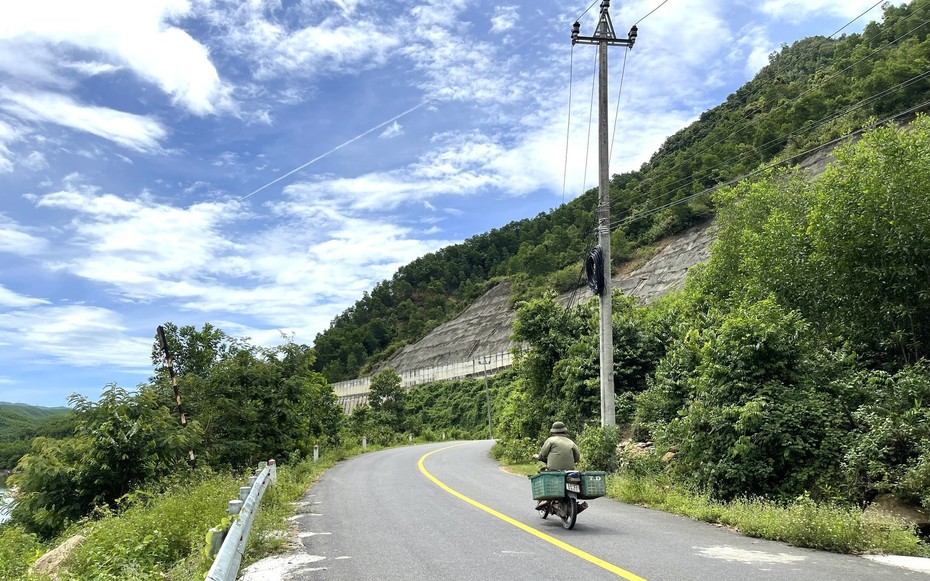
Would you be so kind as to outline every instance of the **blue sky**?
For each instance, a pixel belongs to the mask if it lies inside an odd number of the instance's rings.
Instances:
[[[386,1],[32,0],[0,2],[0,400],[59,407],[72,392],[96,398],[108,382],[132,388],[152,375],[150,352],[156,326],[167,321],[200,326],[207,322],[261,345],[275,345],[283,332],[308,345],[340,313],[401,266],[426,253],[554,207],[596,185],[596,128],[587,147],[595,47],[570,44],[570,27],[592,0],[489,1],[485,0]],[[611,173],[638,168],[671,135],[751,79],[775,49],[810,35],[830,35],[876,4],[873,0],[637,0],[612,3],[610,14],[619,35],[643,17],[634,49],[611,48],[611,127],[618,96],[620,103]],[[581,18],[581,35],[593,35],[600,2]],[[856,32],[882,15],[877,6],[843,31]]]

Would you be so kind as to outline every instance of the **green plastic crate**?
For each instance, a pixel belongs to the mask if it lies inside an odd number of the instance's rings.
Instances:
[[[600,471],[588,471],[582,473],[581,494],[578,496],[583,499],[592,499],[606,495],[606,472]]]
[[[548,500],[561,498],[565,496],[565,472],[543,472],[536,475],[530,476],[532,487],[533,500]]]

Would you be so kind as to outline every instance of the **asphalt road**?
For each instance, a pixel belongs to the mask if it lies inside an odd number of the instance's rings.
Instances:
[[[930,579],[929,575],[860,558],[792,547],[783,543],[753,539],[720,527],[601,498],[589,502],[591,508],[580,514],[574,530],[565,530],[555,516],[542,520],[534,509],[528,478],[505,473],[489,455],[490,441],[413,446],[359,455],[332,468],[308,492],[296,518],[300,548],[287,555],[273,559],[246,579],[347,580],[455,580],[644,579],[649,581],[714,580],[806,580],[829,581]]]

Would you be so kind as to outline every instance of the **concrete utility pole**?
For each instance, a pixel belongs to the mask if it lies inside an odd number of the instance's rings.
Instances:
[[[629,38],[621,39],[616,37],[609,13],[610,0],[602,0],[599,22],[595,35],[591,37],[579,37],[580,23],[575,21],[572,28],[572,44],[595,44],[599,45],[599,190],[598,213],[598,241],[602,254],[603,286],[600,295],[600,375],[601,397],[601,426],[611,426],[616,424],[614,396],[613,349],[612,330],[612,306],[610,234],[609,167],[608,104],[608,46],[615,45],[632,47],[637,37],[637,29],[634,25],[629,32]]]
[[[490,361],[490,355],[486,356],[483,356],[481,361],[484,367],[484,381],[486,394],[488,417],[489,435],[489,439],[493,439],[491,404],[488,380],[487,366]]]

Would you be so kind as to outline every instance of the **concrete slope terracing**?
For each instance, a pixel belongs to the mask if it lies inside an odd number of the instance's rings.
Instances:
[[[504,282],[490,290],[454,319],[439,326],[415,344],[409,345],[384,365],[395,369],[398,373],[474,360],[510,351],[514,346],[510,336],[515,313],[509,306],[511,283]],[[695,264],[707,260],[710,252],[712,223],[693,228],[672,240],[655,256],[645,264],[627,274],[614,277],[614,287],[646,304],[665,294],[682,286],[688,269]],[[586,286],[561,296],[560,301],[564,304],[584,302],[594,297]]]
[[[407,346],[380,368],[393,368],[401,377],[405,387],[442,379],[471,376],[485,372],[492,373],[511,366],[511,353],[515,345],[510,336],[516,312],[510,307],[511,283],[505,281],[487,292],[454,319],[439,326],[416,343]],[[613,278],[614,287],[646,304],[671,291],[682,287],[688,268],[709,258],[713,232],[713,222],[690,229],[678,237],[670,239],[663,249],[641,267]],[[347,411],[365,401],[369,386],[369,377],[334,384],[335,391]],[[593,299],[591,291],[585,286],[558,298],[563,305],[577,304]]]

